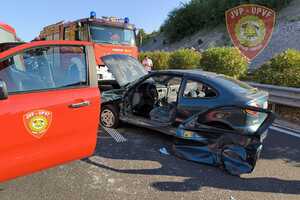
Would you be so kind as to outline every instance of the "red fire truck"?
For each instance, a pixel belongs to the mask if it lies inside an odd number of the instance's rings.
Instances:
[[[14,28],[7,24],[3,23],[0,22],[0,43],[4,43],[15,42],[17,41],[16,32]]]
[[[65,23],[62,21],[55,24],[44,27],[40,34],[39,39],[42,40],[71,40],[88,41],[93,43],[95,56],[96,56],[97,68],[97,75],[99,81],[109,80],[113,79],[112,75],[108,72],[107,68],[103,63],[100,58],[103,56],[113,54],[126,54],[131,56],[137,58],[138,54],[138,49],[136,45],[135,36],[135,26],[129,23],[129,18],[122,19],[114,17],[107,17],[97,18],[95,12],[91,12],[90,17],[70,22]]]

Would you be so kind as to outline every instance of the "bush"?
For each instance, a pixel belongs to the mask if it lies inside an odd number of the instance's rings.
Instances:
[[[196,68],[200,66],[201,54],[198,52],[193,50],[187,49],[180,49],[171,53],[169,63],[169,68],[174,69],[191,69]]]
[[[149,57],[153,62],[153,69],[155,70],[159,70],[168,69],[169,60],[170,58],[170,54],[169,52],[161,51],[156,51],[152,52],[143,52],[139,54],[139,59],[142,63],[142,61],[147,54]]]
[[[231,47],[218,47],[216,48],[212,48],[208,49],[202,54],[201,65],[201,66],[204,70],[223,74],[236,78],[241,78],[247,74],[248,67],[248,63],[246,58],[242,55],[241,55],[239,50],[235,48]]]
[[[300,51],[299,51],[292,49],[288,49],[288,50],[276,56],[266,63],[260,68],[254,72],[253,79],[253,81],[268,84],[278,85],[292,87],[300,87]]]

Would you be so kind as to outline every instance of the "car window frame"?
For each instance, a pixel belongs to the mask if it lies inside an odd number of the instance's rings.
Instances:
[[[85,61],[87,69],[86,70],[86,83],[83,85],[68,86],[62,87],[53,88],[41,89],[30,90],[24,91],[8,92],[8,95],[26,94],[33,93],[38,93],[52,91],[56,91],[73,89],[86,88],[91,86],[90,75],[89,57],[87,48],[85,45],[71,44],[44,44],[39,46],[35,46],[28,48],[22,49],[6,56],[0,59],[0,63],[1,62],[8,59],[25,52],[28,51],[35,49],[46,47],[82,47],[85,54]]]
[[[195,99],[204,100],[214,99],[218,98],[220,94],[218,90],[210,84],[209,84],[205,81],[204,81],[201,79],[200,81],[199,78],[197,78],[185,76],[184,79],[184,84],[182,90],[182,94],[181,92],[180,96],[182,99],[197,100]],[[212,89],[213,89],[213,91],[217,94],[213,97],[200,97],[202,98],[196,97],[188,97],[184,96],[184,92],[186,88],[187,84],[188,81],[192,81],[199,82],[206,85]]]

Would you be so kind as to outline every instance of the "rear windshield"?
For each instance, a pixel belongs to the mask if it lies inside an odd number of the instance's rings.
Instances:
[[[239,93],[254,93],[256,92],[256,88],[251,87],[251,86],[245,83],[240,81],[227,76],[218,76],[215,78],[219,81],[218,82],[231,90],[232,90]]]

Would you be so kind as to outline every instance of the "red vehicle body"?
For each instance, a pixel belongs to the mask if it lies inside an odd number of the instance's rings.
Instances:
[[[71,40],[88,41],[93,43],[94,51],[98,68],[97,67],[98,80],[108,80],[112,78],[107,73],[107,69],[100,58],[107,55],[114,54],[125,54],[137,58],[138,54],[138,49],[136,45],[135,38],[135,29],[134,25],[130,24],[128,18],[123,19],[119,19],[115,17],[109,17],[97,18],[94,16],[89,18],[85,18],[71,22],[64,23],[63,21],[55,24],[44,27],[39,36],[39,39],[44,40]]]
[[[95,148],[98,129],[100,102],[100,94],[97,82],[93,44],[88,42],[78,41],[40,41],[24,44],[14,47],[0,53],[0,128],[1,132],[0,149],[0,182],[70,161],[83,158],[92,154]]]
[[[0,43],[15,42],[18,40],[16,34],[16,32],[14,28],[7,24],[3,23],[0,22]]]

